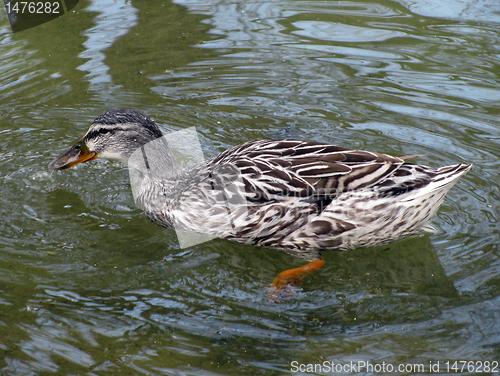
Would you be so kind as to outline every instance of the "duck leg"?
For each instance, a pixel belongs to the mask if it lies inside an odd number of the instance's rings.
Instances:
[[[325,262],[323,258],[309,262],[305,265],[301,267],[286,270],[278,274],[274,280],[271,286],[270,291],[270,300],[274,302],[279,297],[284,294],[288,287],[291,286],[295,287],[298,282],[303,282],[301,277],[318,270],[324,266]],[[290,295],[290,291],[286,291],[286,295]]]

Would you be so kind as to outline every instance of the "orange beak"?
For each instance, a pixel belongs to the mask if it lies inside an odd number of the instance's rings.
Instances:
[[[97,154],[94,152],[90,152],[88,148],[82,139],[67,151],[59,156],[48,164],[49,169],[54,170],[61,170],[69,168],[77,164],[91,160],[97,158]]]

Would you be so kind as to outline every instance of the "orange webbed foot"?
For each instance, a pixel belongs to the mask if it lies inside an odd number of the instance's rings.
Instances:
[[[325,262],[323,258],[319,259],[321,260],[312,261],[302,267],[285,270],[277,275],[272,284],[270,290],[270,300],[274,302],[281,296],[290,297],[293,293],[293,288],[297,286],[297,283],[302,283],[303,281],[301,277],[318,270],[324,266]]]

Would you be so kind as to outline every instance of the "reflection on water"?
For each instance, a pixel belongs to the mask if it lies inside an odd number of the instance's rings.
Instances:
[[[284,1],[262,2],[179,0],[175,2],[111,2],[81,1],[73,13],[32,30],[10,35],[7,17],[0,13],[0,272],[0,348],[3,352],[2,374],[106,374],[289,375],[292,361],[307,363],[365,361],[394,364],[454,360],[496,360],[500,358],[498,217],[500,197],[498,163],[500,157],[498,27],[500,8],[495,0],[465,1]],[[267,300],[269,285],[278,272],[302,263],[273,251],[216,240],[181,250],[173,233],[148,222],[134,205],[126,167],[101,161],[52,175],[45,167],[51,159],[83,133],[96,115],[112,107],[137,107],[170,131],[196,126],[206,157],[244,141],[265,138],[297,138],[329,142],[398,155],[425,154],[419,162],[436,166],[462,162],[474,162],[474,167],[450,192],[434,221],[437,234],[407,239],[385,247],[342,253],[325,253],[326,267],[309,276],[293,298],[276,305]]]
[[[84,10],[88,12],[99,13],[94,19],[95,26],[83,33],[87,38],[83,45],[85,50],[78,56],[87,61],[77,68],[88,73],[87,77],[89,81],[91,89],[103,89],[102,84],[113,84],[112,76],[108,73],[109,69],[105,62],[106,56],[105,51],[119,40],[119,38],[128,33],[137,23],[137,10],[129,1],[106,1],[92,2]]]
[[[455,0],[448,1],[442,0],[425,0],[417,3],[406,0],[399,0],[401,4],[408,7],[410,11],[416,14],[428,17],[447,19],[457,21],[476,21],[474,22],[485,21],[488,23],[496,23],[500,22],[499,11],[499,6],[497,2],[493,0],[465,1]]]

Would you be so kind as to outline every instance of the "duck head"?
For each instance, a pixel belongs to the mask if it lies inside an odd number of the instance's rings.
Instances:
[[[121,162],[126,163],[131,155],[134,151],[150,142],[163,136],[162,132],[155,123],[140,111],[128,109],[116,109],[107,111],[96,118],[83,138],[76,143],[68,150],[52,161],[48,166],[50,170],[61,170],[69,168],[77,164],[97,158],[104,158]]]

